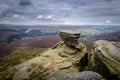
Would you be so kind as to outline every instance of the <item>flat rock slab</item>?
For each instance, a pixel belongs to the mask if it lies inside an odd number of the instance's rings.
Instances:
[[[67,61],[62,63],[61,63],[59,67],[59,69],[66,69],[71,67],[72,65],[72,63]]]

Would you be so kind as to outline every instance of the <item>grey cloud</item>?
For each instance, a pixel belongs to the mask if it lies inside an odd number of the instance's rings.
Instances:
[[[20,0],[19,5],[24,6],[32,5],[31,0]]]
[[[57,21],[62,23],[67,21],[67,22],[71,21],[75,22],[74,21],[78,22],[82,20],[82,22],[89,22],[94,23],[96,21],[98,22],[101,21],[100,23],[102,23],[102,21],[106,21],[103,19],[110,19],[114,22],[120,23],[119,19],[120,17],[120,4],[119,6],[120,0],[0,0],[0,4],[2,7],[0,6],[0,21],[7,20],[14,18],[11,20],[16,21],[16,17],[13,18],[12,15],[13,17],[16,13],[17,14],[21,16],[24,16],[24,19],[33,21],[34,20],[39,20],[41,22],[45,22],[43,21],[50,23],[48,22],[53,22],[53,23]],[[36,18],[40,15],[45,16],[40,18]],[[22,22],[23,17],[21,18],[20,16],[19,21],[21,20]],[[50,15],[53,15],[51,18]],[[92,22],[93,20],[94,22]]]

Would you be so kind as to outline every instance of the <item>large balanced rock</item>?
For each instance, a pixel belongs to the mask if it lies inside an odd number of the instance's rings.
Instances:
[[[80,68],[80,61],[85,59],[83,59],[85,55],[86,54],[87,54],[86,46],[84,44],[80,43],[79,44],[77,40],[74,40],[74,43],[78,43],[77,44],[77,45],[75,44],[74,47],[70,45],[69,44],[72,44],[70,42],[66,45],[68,43],[64,42],[60,41],[62,42],[60,42],[51,49],[48,50],[42,53],[41,54],[40,56],[36,57],[25,62],[21,64],[16,66],[15,69],[16,72],[13,77],[13,80],[45,80],[43,79],[49,77],[47,76],[52,76],[53,74],[62,72],[64,74],[76,72],[79,72]],[[69,41],[71,40],[69,40],[70,38],[68,37],[72,35],[70,33],[70,35],[66,33],[67,34],[66,38],[67,40],[67,36]]]
[[[113,80],[117,80],[117,77],[114,76],[119,76],[120,74],[120,43],[118,42],[111,42],[103,40],[98,40],[100,41],[96,41],[94,44],[93,50],[92,51],[92,55],[90,61],[89,68],[100,73],[101,75],[105,76],[105,77],[110,79],[111,80],[112,80],[113,77]]]
[[[80,37],[80,33],[76,32],[70,31],[65,30],[64,32],[63,30],[59,32],[59,34],[64,42],[67,46],[76,47],[74,46],[78,45],[78,38]]]

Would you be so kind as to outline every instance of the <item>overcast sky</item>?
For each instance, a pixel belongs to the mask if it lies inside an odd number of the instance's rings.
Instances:
[[[0,23],[8,23],[25,24],[69,24],[73,25],[80,24],[101,24],[99,25],[108,24],[120,24],[120,0],[0,0]]]

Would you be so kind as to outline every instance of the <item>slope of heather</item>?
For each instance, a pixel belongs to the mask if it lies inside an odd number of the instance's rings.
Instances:
[[[2,43],[6,41],[9,36],[16,34],[19,34],[17,32],[5,31],[0,31],[0,43]]]
[[[0,57],[10,54],[13,50],[13,49],[14,48],[9,45],[2,43],[0,43]]]
[[[117,32],[105,33],[91,37],[87,40],[90,40],[94,41],[98,40],[102,40],[115,41],[120,41],[120,31],[115,31]]]
[[[61,38],[58,36],[43,36],[39,37],[33,37],[27,38],[20,40],[15,41],[10,44],[13,46],[26,46],[30,48],[50,48],[60,41],[61,41]],[[86,45],[88,51],[90,51],[92,48],[92,44],[87,41],[80,38],[79,41],[80,42]]]
[[[0,56],[5,56],[12,53],[16,48],[17,47],[22,47],[20,46],[27,47],[30,49],[32,49],[39,48],[37,49],[42,48],[50,48],[55,45],[55,44],[61,40],[62,39],[58,36],[43,36],[39,37],[31,37],[27,38],[29,37],[23,39],[14,41],[10,44],[0,44]],[[87,48],[87,49],[89,52],[92,48],[92,44],[87,41],[80,39],[79,38],[79,42],[81,42],[85,44]]]
[[[14,48],[14,50],[8,53],[11,54],[3,57],[0,57],[0,72],[10,69],[14,66],[23,62],[27,60],[37,56],[41,53],[46,50],[45,48],[31,49],[30,49],[26,47],[18,47]],[[1,51],[0,54],[1,56]]]
[[[59,36],[43,36],[41,37],[32,37],[26,38],[19,40],[17,40],[13,42],[10,44],[0,43],[0,57],[5,56],[10,54],[14,51],[15,51],[17,47],[26,47],[32,50],[33,49],[39,48],[37,49],[42,48],[43,49],[50,48],[54,45],[61,40]]]
[[[10,45],[15,46],[26,46],[32,48],[50,48],[51,47],[61,40],[59,36],[44,36],[40,37],[32,37],[26,38],[19,40],[17,40],[11,43]]]

